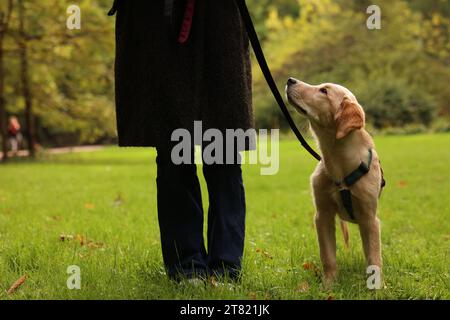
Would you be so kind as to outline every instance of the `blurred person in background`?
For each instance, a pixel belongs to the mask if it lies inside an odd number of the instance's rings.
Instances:
[[[11,116],[10,118],[9,116],[7,131],[8,135],[8,139],[10,144],[13,155],[17,155],[18,152],[22,141],[21,126],[17,117],[15,116]]]

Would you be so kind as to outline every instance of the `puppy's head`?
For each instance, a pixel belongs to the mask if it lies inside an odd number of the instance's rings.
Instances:
[[[341,139],[354,130],[363,128],[365,124],[365,115],[363,110],[352,93],[346,88],[337,84],[327,83],[313,86],[293,78],[289,78],[286,87],[286,93],[288,101],[292,104],[299,113],[307,118],[312,123],[315,130],[326,129],[331,129],[335,130],[336,139]]]

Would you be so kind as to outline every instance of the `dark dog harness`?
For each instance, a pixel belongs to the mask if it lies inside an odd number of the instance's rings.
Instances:
[[[353,221],[355,219],[353,207],[351,196],[351,192],[349,188],[362,178],[365,175],[370,171],[373,155],[372,149],[368,149],[368,160],[367,164],[362,161],[358,168],[345,177],[342,181],[334,181],[335,185],[340,189],[340,194],[343,205],[345,209]],[[381,187],[384,187],[385,182],[383,178],[382,179]]]

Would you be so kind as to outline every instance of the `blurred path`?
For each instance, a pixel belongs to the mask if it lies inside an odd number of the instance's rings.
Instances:
[[[100,150],[106,147],[105,145],[90,145],[88,146],[75,146],[69,147],[51,148],[45,149],[47,148],[40,148],[39,147],[38,152],[43,152],[47,154],[60,154],[76,152],[76,153],[83,152],[90,152]],[[28,150],[21,150],[14,156],[22,157],[27,157],[29,153],[28,154]],[[14,157],[13,153],[12,152],[8,152],[8,157]],[[3,153],[1,151],[0,153],[0,159],[4,158],[3,157]]]

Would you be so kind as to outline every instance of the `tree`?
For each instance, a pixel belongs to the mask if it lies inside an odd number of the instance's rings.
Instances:
[[[8,45],[6,70],[10,75],[7,85],[7,93],[9,101],[8,112],[23,115],[31,131],[26,132],[27,140],[32,141],[39,137],[39,142],[44,144],[68,144],[89,143],[115,137],[115,125],[113,101],[114,77],[113,71],[114,59],[114,20],[106,15],[111,4],[110,0],[89,0],[81,2],[82,18],[81,30],[70,30],[66,28],[66,17],[67,3],[59,1],[50,1],[30,2],[22,0],[20,10],[14,11]]]
[[[430,12],[426,15],[412,9],[407,1],[399,0],[391,1],[381,0],[377,2],[382,12],[382,30],[368,30],[366,26],[366,9],[370,1],[324,0],[301,0],[300,5],[300,16],[291,21],[280,15],[272,13],[268,14],[265,22],[270,26],[264,46],[269,63],[282,91],[288,76],[294,76],[311,83],[332,82],[343,84],[355,93],[368,115],[368,122],[380,127],[391,126],[401,126],[411,123],[430,124],[438,110],[444,110],[449,107],[450,88],[447,84],[450,78],[449,49],[448,43],[449,31],[447,20],[440,15]],[[265,115],[277,108],[260,74],[255,72],[254,99],[257,109],[257,125],[262,126],[270,125]]]
[[[33,105],[32,94],[30,86],[29,72],[28,45],[29,37],[25,30],[25,8],[23,0],[18,0],[19,33],[17,39],[17,44],[19,49],[20,69],[20,77],[21,89],[25,105],[26,138],[28,143],[28,148],[30,157],[35,158],[35,144],[36,140],[35,133],[35,127],[33,109]]]
[[[13,8],[13,0],[8,0],[7,7],[5,8],[0,5],[0,135],[2,138],[2,143],[3,161],[7,161],[7,153],[8,149],[7,140],[7,122],[5,96],[5,77],[4,54],[4,39],[8,30],[11,16]]]

